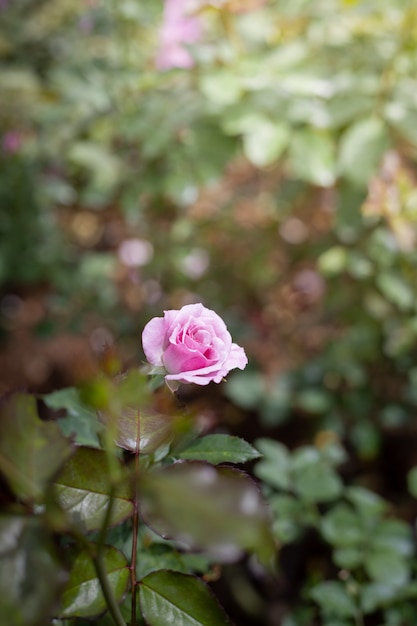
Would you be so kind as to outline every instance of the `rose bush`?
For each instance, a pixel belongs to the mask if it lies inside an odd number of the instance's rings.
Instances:
[[[157,317],[150,320],[143,330],[142,339],[143,347],[147,360],[156,367],[163,367],[166,373],[165,379],[168,385],[172,387],[180,383],[195,383],[201,385],[206,385],[212,381],[218,383],[234,368],[244,369],[247,364],[247,358],[243,348],[232,342],[231,336],[223,320],[213,311],[199,303],[184,306],[179,310],[169,310],[164,312],[164,317]]]

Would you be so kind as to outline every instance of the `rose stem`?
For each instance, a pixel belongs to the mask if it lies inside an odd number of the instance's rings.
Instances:
[[[138,411],[137,422],[137,430],[135,456],[135,473],[133,503],[133,530],[132,543],[131,564],[130,569],[132,594],[131,603],[131,626],[137,626],[137,617],[136,594],[137,581],[136,577],[137,555],[137,545],[139,525],[138,500],[137,489],[137,484],[139,473],[139,457],[140,435],[140,415]]]

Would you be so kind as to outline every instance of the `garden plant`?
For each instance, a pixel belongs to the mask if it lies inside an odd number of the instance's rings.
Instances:
[[[213,625],[260,626],[414,626],[417,622],[417,347],[417,5],[409,0],[0,0],[0,622],[12,626]]]
[[[43,398],[48,406],[68,408],[70,416],[55,422],[40,420],[34,396],[17,392],[3,401],[1,426],[0,467],[17,504],[2,516],[2,617],[10,624],[37,624],[56,615],[55,624],[65,624],[73,618],[89,618],[106,613],[103,623],[128,624],[192,624],[221,625],[230,623],[201,578],[193,575],[195,571],[209,577],[214,563],[237,560],[243,550],[254,552],[266,568],[274,553],[267,506],[257,486],[248,475],[228,464],[244,463],[259,456],[256,450],[242,439],[224,434],[201,436],[192,417],[177,411],[162,413],[153,408],[145,374],[133,370],[114,379],[104,375],[82,389],[87,407],[83,407],[74,388],[53,393]],[[233,341],[221,317],[199,304],[184,306],[180,311],[166,310],[163,318],[152,318],[143,331],[143,347],[151,366],[150,373],[161,375],[172,389],[182,382],[203,385],[221,381],[232,368],[244,368],[248,362],[244,350]]]

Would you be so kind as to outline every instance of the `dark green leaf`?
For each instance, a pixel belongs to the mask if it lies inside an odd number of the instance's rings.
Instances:
[[[361,587],[361,593],[360,602],[362,611],[366,614],[368,613],[372,613],[377,609],[389,605],[394,598],[398,598],[399,591],[397,587],[391,585],[388,583],[374,582],[372,583],[366,584]]]
[[[57,423],[61,430],[65,436],[73,435],[76,444],[86,446],[101,448],[98,437],[98,433],[102,427],[97,417],[97,413],[82,402],[78,390],[74,388],[66,388],[43,396],[44,402],[51,408],[56,410],[64,408],[67,412],[67,416],[58,419]]]
[[[244,371],[233,375],[227,385],[225,390],[227,397],[231,399],[236,405],[246,409],[250,409],[259,405],[265,393],[265,387],[263,378],[258,372]]]
[[[56,481],[55,486],[58,501],[71,517],[73,521],[84,531],[96,530],[101,527],[109,501],[110,483],[109,484],[107,460],[105,452],[89,448],[80,447],[75,454],[66,465]],[[133,506],[130,500],[132,496],[127,480],[116,492],[112,511],[111,524],[119,523],[131,515],[133,511]]]
[[[206,463],[192,462],[182,462],[143,474],[140,487],[140,507],[144,520],[159,534],[165,538],[173,538],[189,549],[205,549],[221,561],[230,561],[239,557],[244,549],[256,552],[262,560],[270,562],[274,551],[269,524],[269,514],[265,503],[258,488],[248,475],[236,469],[227,467],[215,467]]]
[[[341,617],[354,617],[357,612],[355,601],[348,592],[345,585],[341,582],[337,581],[324,581],[316,585],[311,589],[310,594],[313,600],[318,604],[325,615]]]
[[[343,548],[345,547],[335,549],[333,555],[333,559],[336,565],[341,568],[349,571],[355,569],[363,564],[364,556],[363,549],[359,548],[351,547]]]
[[[42,421],[37,415],[36,401],[32,396],[24,394],[15,394],[5,401],[1,408],[0,417],[0,468],[15,494],[20,498],[27,499],[41,500],[45,489],[61,467],[73,452],[73,447],[68,439],[64,437],[55,423]]]
[[[411,527],[404,521],[397,519],[387,519],[379,522],[372,535],[372,544],[377,550],[387,548],[401,556],[411,556],[414,549],[414,545]]]
[[[258,439],[255,443],[257,447],[263,455],[264,458],[255,465],[255,473],[257,477],[274,487],[280,489],[289,489],[291,484],[290,474],[291,464],[291,457],[289,452],[284,445],[271,439],[264,438]]]
[[[351,486],[346,491],[346,496],[355,507],[362,520],[365,525],[373,524],[375,519],[380,517],[383,514],[387,507],[387,503],[377,494],[363,487],[357,486]]]
[[[56,606],[56,601],[67,578],[66,572],[58,561],[53,542],[43,528],[39,519],[5,514],[0,517],[0,614],[3,624],[10,626],[42,626],[48,622],[47,618],[52,616]]]
[[[360,545],[366,538],[359,516],[351,507],[345,504],[339,504],[332,509],[322,518],[321,527],[322,534],[326,540],[334,546],[347,548]]]
[[[330,411],[329,410],[331,405],[331,397],[329,393],[320,389],[306,389],[296,395],[296,403],[302,410],[312,414],[322,414]]]
[[[148,626],[230,626],[231,623],[204,582],[196,577],[170,571],[158,571],[150,574],[141,581],[139,591],[140,605]]]
[[[176,550],[167,544],[154,542],[145,549],[142,548],[139,555],[137,567],[137,576],[138,580],[142,579],[147,575],[152,572],[163,569],[167,569],[184,573],[191,573],[187,568],[182,561],[181,554]]]
[[[179,551],[165,542],[154,542],[147,546],[141,545],[138,552],[137,569],[137,578],[140,580],[150,573],[157,570],[166,569],[188,574],[192,574],[195,572],[200,572],[204,573],[208,571],[210,564],[208,557],[202,554],[187,554]]]
[[[273,529],[274,534],[279,541],[286,543],[293,541],[298,537],[305,525],[309,524],[309,520],[306,516],[305,507],[301,501],[293,496],[284,494],[275,494],[269,497],[270,506],[274,514]]]
[[[63,618],[76,617],[89,617],[97,615],[104,611],[107,605],[93,564],[89,556],[82,552],[77,554],[73,562],[69,581],[63,594],[59,616]],[[103,558],[107,577],[117,601],[121,600],[128,587],[129,579],[128,563],[124,555],[113,547],[105,546],[103,550]]]
[[[417,467],[414,467],[408,472],[407,477],[407,481],[408,489],[411,495],[415,498],[417,498]]]
[[[336,441],[325,442],[320,448],[320,453],[323,460],[331,465],[336,467],[340,465],[348,460],[348,455],[346,451],[341,444]]]
[[[369,575],[374,581],[396,587],[400,587],[406,583],[410,575],[410,567],[409,558],[412,554],[414,549],[411,528],[404,521],[393,519],[387,519],[379,522],[373,531],[369,541],[370,545],[365,562],[365,567]]]
[[[324,502],[332,500],[340,496],[342,489],[342,481],[333,469],[321,463],[317,463],[308,468],[304,468],[296,473],[294,477],[294,486],[299,495],[305,500],[311,502]]]
[[[361,420],[354,425],[351,431],[351,440],[354,445],[359,456],[363,459],[373,459],[377,457],[380,452],[381,444],[381,433],[379,428],[370,421]]]
[[[309,502],[323,502],[332,500],[340,496],[343,486],[341,479],[331,466],[321,459],[319,453],[314,449],[305,447],[297,450],[293,455],[292,472],[294,484],[294,488],[301,498]]]
[[[215,465],[222,463],[243,463],[257,458],[261,456],[259,452],[251,445],[241,438],[224,434],[212,434],[196,439],[177,455],[179,459],[206,461]]]
[[[376,582],[383,583],[392,587],[398,588],[402,586],[408,581],[410,574],[410,568],[406,558],[400,554],[389,548],[378,547],[370,550],[365,559],[365,568],[370,578]]]

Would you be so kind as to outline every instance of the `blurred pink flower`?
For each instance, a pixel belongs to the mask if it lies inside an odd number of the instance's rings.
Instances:
[[[18,152],[23,142],[22,135],[17,131],[10,130],[5,132],[2,138],[1,142],[2,148],[4,153],[9,154],[13,154]]]
[[[80,18],[78,22],[78,26],[79,30],[87,34],[92,32],[93,28],[94,30],[95,22],[93,16],[88,14],[83,14]]]
[[[210,259],[207,251],[201,248],[193,248],[186,257],[182,259],[181,266],[182,271],[188,276],[193,279],[198,279],[202,277],[206,272],[210,264]]]
[[[202,28],[199,18],[190,14],[188,9],[189,5],[189,0],[165,0],[163,20],[162,26],[159,35],[159,48],[156,60],[156,65],[159,70],[167,70],[175,67],[182,68],[191,68],[194,64],[193,58],[185,46],[188,44],[196,43],[201,37]]]
[[[123,264],[129,267],[134,267],[146,265],[152,259],[153,253],[153,245],[148,241],[136,238],[131,238],[123,241],[120,245],[118,251],[118,256]]]

